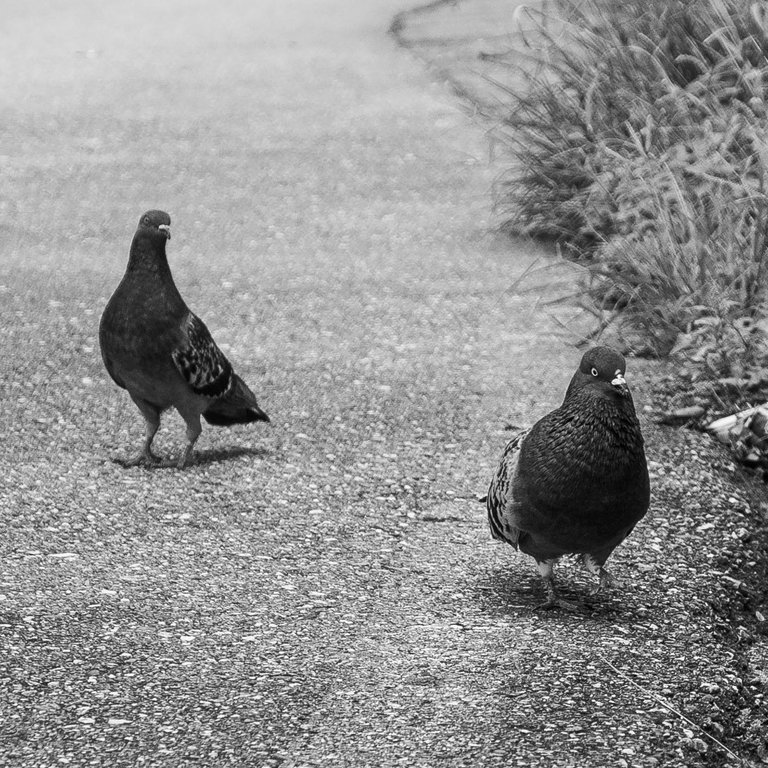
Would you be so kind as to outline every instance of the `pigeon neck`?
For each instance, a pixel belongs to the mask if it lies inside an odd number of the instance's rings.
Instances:
[[[580,410],[588,409],[604,413],[609,419],[618,412],[626,412],[634,414],[634,404],[630,394],[622,395],[608,387],[584,386],[569,391],[561,407],[569,410],[573,409]]]
[[[138,232],[134,238],[130,251],[128,265],[128,272],[146,272],[170,278],[171,274],[165,251],[165,237],[161,243]]]
[[[125,277],[133,287],[140,287],[140,293],[156,296],[161,295],[167,307],[172,307],[181,312],[186,311],[186,306],[175,285],[165,252],[165,237],[160,240],[142,233],[136,233],[131,248]]]

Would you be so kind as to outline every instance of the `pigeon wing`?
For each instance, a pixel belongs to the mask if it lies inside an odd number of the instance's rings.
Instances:
[[[219,398],[227,394],[232,387],[233,379],[232,366],[216,344],[203,321],[190,311],[182,324],[181,341],[172,352],[172,357],[176,367],[195,393],[212,398]]]
[[[513,502],[513,482],[523,441],[530,430],[522,430],[509,441],[505,448],[495,475],[490,484],[486,500],[489,524],[493,538],[505,541],[517,547],[519,532],[510,522],[510,513]]]

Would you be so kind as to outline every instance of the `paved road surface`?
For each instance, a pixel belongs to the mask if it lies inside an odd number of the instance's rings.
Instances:
[[[618,661],[630,651],[633,632],[654,639],[654,589],[638,587],[630,609],[609,597],[594,617],[540,616],[530,610],[541,596],[532,565],[488,539],[482,507],[469,499],[483,490],[512,423],[525,425],[558,402],[577,358],[533,299],[506,290],[541,253],[488,235],[490,169],[484,137],[416,61],[384,34],[399,2],[338,0],[76,3],[8,2],[0,35],[1,69],[0,316],[4,327],[0,413],[3,477],[1,587],[2,766],[366,766],[653,765],[653,754],[676,754],[681,729],[650,699],[609,673],[600,656]],[[198,463],[187,472],[123,470],[108,459],[134,450],[142,431],[137,411],[102,371],[96,337],[98,316],[122,271],[139,213],[150,207],[166,208],[174,219],[170,258],[177,282],[274,419],[274,428],[205,429]],[[687,640],[672,633],[652,659],[628,660],[633,671],[666,670]],[[617,571],[640,585],[643,533],[615,559]],[[182,424],[176,415],[166,418],[156,446],[168,454],[182,447]],[[569,567],[577,597],[584,598],[588,581]]]

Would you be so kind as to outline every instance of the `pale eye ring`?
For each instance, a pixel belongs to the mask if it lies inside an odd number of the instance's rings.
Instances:
[[[594,367],[592,367],[591,372],[591,374],[595,377],[597,377],[599,374],[598,370]]]

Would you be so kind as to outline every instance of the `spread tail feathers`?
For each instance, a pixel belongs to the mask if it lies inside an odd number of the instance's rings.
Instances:
[[[268,415],[258,406],[255,396],[239,376],[234,375],[234,385],[229,394],[213,403],[202,415],[208,423],[218,426],[230,426],[234,424],[248,423],[258,421],[270,422]]]

